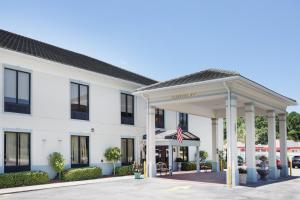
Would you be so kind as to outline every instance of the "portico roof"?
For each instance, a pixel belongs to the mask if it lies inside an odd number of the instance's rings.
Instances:
[[[150,106],[180,112],[184,112],[197,115],[216,118],[219,117],[225,117],[225,103],[229,93],[233,98],[237,98],[238,115],[243,117],[245,110],[245,104],[254,103],[256,109],[256,113],[260,115],[265,115],[269,111],[273,110],[277,113],[285,113],[288,106],[298,105],[297,104],[296,100],[285,96],[243,76],[237,72],[215,69],[209,69],[202,71],[173,79],[143,87],[136,90],[135,94],[140,95],[147,99]]]

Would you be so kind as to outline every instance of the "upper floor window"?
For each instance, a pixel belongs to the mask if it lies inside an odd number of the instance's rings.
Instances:
[[[4,137],[4,171],[7,172],[30,171],[30,135],[29,133],[5,132]]]
[[[74,119],[89,120],[89,86],[72,82],[71,85],[71,118]]]
[[[134,96],[129,94],[123,93],[121,93],[121,123],[124,124],[134,125]]]
[[[4,71],[4,111],[7,112],[12,112],[19,113],[30,114],[30,73],[25,72],[17,70],[5,68]]]
[[[164,110],[162,109],[155,109],[155,127],[158,128],[165,128],[164,119]]]
[[[188,114],[184,113],[179,113],[179,125],[183,131],[188,131]]]

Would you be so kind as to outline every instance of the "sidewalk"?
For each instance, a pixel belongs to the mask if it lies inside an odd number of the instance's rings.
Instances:
[[[121,180],[127,180],[135,178],[131,175],[131,176],[114,177],[104,178],[95,179],[91,180],[77,181],[67,182],[57,183],[53,183],[40,185],[26,186],[10,188],[6,188],[0,189],[0,195],[7,194],[15,193],[32,191],[39,190],[49,189],[54,188],[65,187],[82,185],[98,183],[107,182],[109,182]]]

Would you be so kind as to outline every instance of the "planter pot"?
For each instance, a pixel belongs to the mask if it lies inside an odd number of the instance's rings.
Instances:
[[[260,175],[260,179],[264,181],[268,180],[267,179],[268,173],[269,175],[269,170],[257,169],[258,174]]]
[[[178,171],[182,171],[181,170],[182,164],[181,166],[182,163],[181,162],[177,162],[177,167]]]
[[[141,172],[134,172],[134,178],[137,179],[141,179]]]
[[[246,184],[247,182],[247,174],[239,174],[239,183],[242,184]]]

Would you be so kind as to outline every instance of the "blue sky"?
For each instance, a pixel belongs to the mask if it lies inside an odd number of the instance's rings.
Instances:
[[[209,68],[217,68],[233,70],[274,90],[300,101],[300,1],[294,0],[277,1],[271,0],[232,1],[228,0],[191,0],[185,1],[169,0],[152,1],[110,0],[81,0],[51,0],[47,1],[35,0],[20,1],[16,0],[0,0],[1,5],[0,20],[0,28],[14,32],[65,48],[88,55],[158,80],[164,80]],[[300,112],[300,106],[288,109]]]

